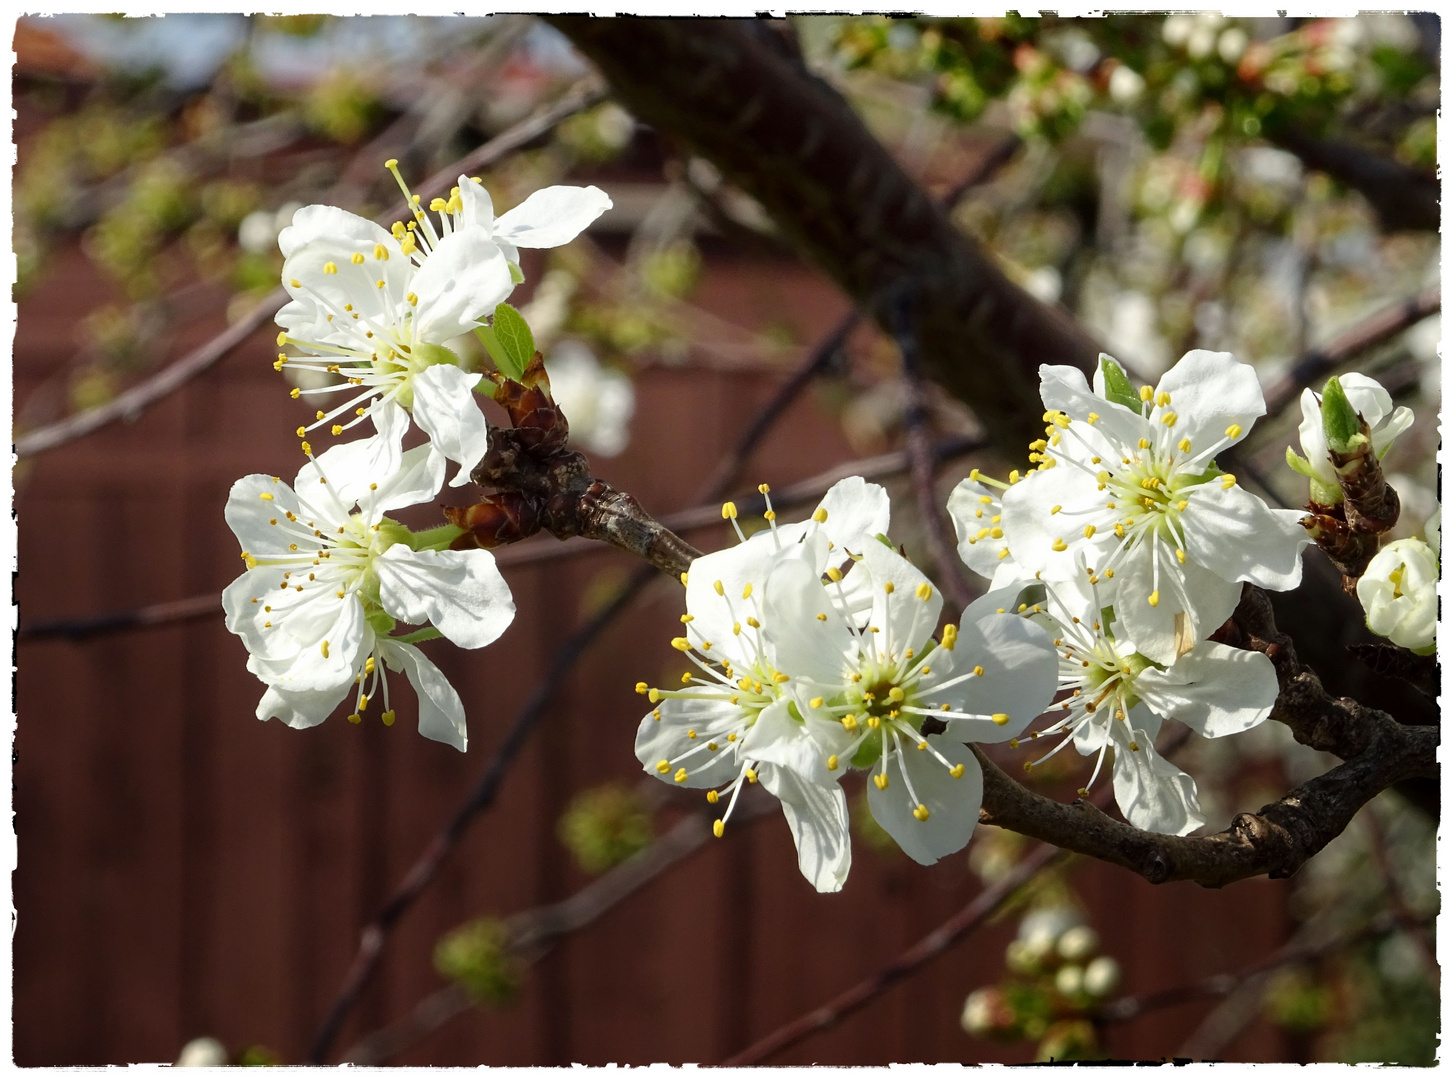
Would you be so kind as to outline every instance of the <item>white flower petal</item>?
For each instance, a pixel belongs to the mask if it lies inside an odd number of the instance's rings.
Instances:
[[[762,711],[743,739],[740,753],[744,759],[767,762],[794,773],[809,785],[830,786],[835,784],[835,778],[825,765],[829,752],[817,745],[805,722],[792,718],[789,698],[783,698],[774,702]]]
[[[1266,412],[1264,397],[1254,367],[1238,362],[1231,353],[1194,350],[1187,353],[1160,380],[1156,392],[1171,394],[1170,409],[1177,414],[1176,434],[1189,439],[1195,453],[1227,438],[1226,431],[1234,424],[1242,429],[1241,434],[1231,438],[1227,445],[1235,445]]]
[[[882,486],[868,482],[859,476],[852,476],[836,482],[824,496],[816,509],[827,511],[827,517],[821,528],[839,553],[844,549],[861,555],[878,535],[887,533],[890,521],[890,505],[888,495]]]
[[[953,765],[962,764],[965,772],[957,778],[928,751],[917,751],[911,744],[906,746],[902,765],[889,765],[889,788],[881,791],[873,781],[867,785],[868,804],[876,822],[893,837],[903,851],[920,864],[929,865],[965,847],[978,821],[983,789],[981,766],[965,746],[943,736],[929,736],[926,741]],[[906,768],[915,794],[930,813],[927,821],[919,821],[914,815],[914,805],[902,769]]]
[[[644,716],[639,724],[634,747],[636,756],[647,773],[667,782],[673,782],[678,768],[685,768],[687,775],[678,783],[687,788],[717,788],[733,780],[741,773],[737,752],[741,742],[728,742],[723,735],[713,740],[708,733],[735,727],[741,722],[741,710],[725,701],[715,702],[669,698],[661,701],[655,709]],[[672,763],[664,772],[659,767],[662,761]],[[691,738],[689,732],[697,732],[697,738]],[[710,748],[714,740],[717,750]]]
[[[691,563],[686,588],[686,607],[693,620],[684,633],[698,650],[716,660],[730,662],[748,671],[756,660],[755,638],[747,627],[747,617],[755,617],[762,622],[766,580],[781,555],[774,548],[770,533],[757,533],[746,542],[699,557]],[[718,581],[723,587],[719,595],[714,588]],[[751,596],[742,596],[750,584]],[[737,623],[742,625],[739,633],[733,633]]]
[[[462,224],[465,228],[478,227],[485,229],[487,233],[493,234],[495,222],[492,199],[482,183],[476,183],[466,176],[461,175],[458,180],[462,210],[460,218]]]
[[[348,693],[349,685],[345,685],[323,691],[283,691],[271,686],[267,687],[256,709],[257,719],[264,720],[277,717],[288,726],[297,729],[305,729],[318,725],[328,718]]]
[[[986,486],[970,478],[965,478],[952,491],[947,502],[947,510],[955,530],[960,558],[973,572],[987,578],[992,578],[1008,556],[1000,557],[1006,546],[1002,537],[997,540],[987,534],[980,540],[979,533],[985,529],[991,530],[997,523],[991,519],[1000,515],[998,495]]]
[[[764,765],[759,775],[763,786],[779,799],[796,845],[801,873],[820,892],[835,892],[841,889],[850,871],[851,857],[849,822],[845,796],[836,784],[825,787],[806,782],[789,770]]]
[[[887,545],[875,541],[866,546],[858,571],[868,570],[873,589],[873,604],[868,634],[862,647],[872,649],[880,659],[901,659],[908,648],[920,651],[936,627],[943,597],[923,573]]]
[[[1435,643],[1438,608],[1437,587],[1440,563],[1434,550],[1429,544],[1414,537],[1388,543],[1374,556],[1357,585],[1357,596],[1366,611],[1368,629],[1406,648],[1425,649]]]
[[[275,520],[286,520],[287,512],[297,513],[299,508],[293,490],[276,478],[263,474],[251,474],[236,481],[230,490],[224,513],[227,524],[233,530],[243,551],[260,552],[286,545],[286,540],[278,534],[278,526],[271,524]]]
[[[372,643],[374,634],[365,620],[362,605],[354,594],[338,601],[330,595],[306,606],[308,616],[333,614],[332,622],[317,634],[316,640],[308,642],[291,655],[283,658],[271,659],[261,650],[250,650],[248,668],[269,684],[286,691],[330,691],[351,683]]]
[[[285,259],[291,257],[300,247],[318,240],[327,240],[340,244],[351,244],[357,248],[370,247],[378,243],[392,243],[393,239],[389,232],[374,222],[333,206],[315,204],[302,207],[294,213],[291,224],[282,229],[278,237],[279,248]]]
[[[484,230],[469,227],[442,238],[412,280],[412,291],[419,297],[414,313],[416,338],[436,344],[472,331],[511,293],[513,285],[504,255]]]
[[[470,374],[451,364],[433,365],[413,377],[415,423],[429,435],[432,442],[447,459],[460,464],[460,469],[449,486],[456,487],[468,482],[471,470],[481,461],[488,449],[488,423],[472,389],[484,378],[482,374]]]
[[[461,648],[479,648],[494,642],[512,622],[516,611],[513,599],[491,553],[480,549],[465,551],[412,550],[403,544],[395,544],[376,557],[373,565],[379,581],[379,594],[383,608],[392,616],[409,624],[430,623]]]
[[[373,524],[390,511],[432,501],[438,493],[442,485],[446,468],[446,460],[433,443],[424,443],[403,453],[398,470],[381,481],[362,502],[364,508],[364,519],[369,524]]]
[[[848,654],[855,652],[855,639],[832,605],[830,590],[823,586],[818,575],[801,560],[781,560],[768,579],[764,600],[763,633],[770,645],[773,664],[797,683],[803,680],[830,685],[842,680]]]
[[[1185,836],[1203,824],[1194,779],[1156,753],[1152,735],[1133,727],[1133,715],[1129,733],[1124,731],[1127,725],[1120,724],[1111,730],[1116,733],[1113,781],[1117,803],[1129,823],[1142,830],[1168,835]],[[1131,752],[1127,746],[1133,736],[1138,748]]]
[[[1085,525],[1113,521],[1114,512],[1105,507],[1106,499],[1097,491],[1093,476],[1087,476],[1076,467],[1068,464],[1032,472],[1003,495],[1002,524],[1004,540],[1016,562],[1032,575],[1039,571],[1047,581],[1069,580],[1079,575],[1078,558],[1082,552],[1088,567],[1101,567],[1118,541],[1109,525],[1102,526],[1090,539],[1084,536]]]
[[[1145,424],[1141,413],[1104,398],[1103,377],[1097,364],[1095,376],[1095,389],[1092,393],[1082,372],[1074,367],[1058,365],[1041,365],[1039,369],[1041,396],[1046,408],[1063,412],[1074,420],[1088,423],[1092,412],[1097,418],[1091,426],[1093,434],[1086,433],[1090,439],[1098,438],[1101,442],[1094,449],[1109,451],[1107,439],[1122,445],[1133,445],[1142,433]],[[1079,454],[1083,451],[1062,437],[1060,446],[1054,449],[1054,453],[1069,452]]]
[[[535,192],[519,205],[498,218],[495,225],[495,235],[519,247],[532,248],[551,248],[568,243],[612,206],[612,200],[597,187],[552,186]]]
[[[450,745],[462,752],[467,749],[467,735],[464,709],[461,699],[443,674],[415,645],[380,638],[378,645],[378,656],[393,670],[403,670],[417,693],[419,716],[418,731],[424,737]]]
[[[1046,629],[1016,614],[990,614],[974,622],[964,617],[953,653],[953,667],[943,675],[952,677],[982,666],[984,673],[948,689],[945,696],[935,696],[927,679],[922,684],[925,695],[937,701],[949,703],[957,711],[991,715],[1002,714],[1011,718],[1002,726],[990,720],[952,719],[946,734],[959,742],[1002,742],[1018,736],[1051,705],[1057,683],[1056,652]],[[944,653],[940,650],[930,655],[934,676],[938,676]]]
[[[1162,716],[1177,719],[1205,737],[1213,738],[1240,733],[1265,721],[1279,693],[1274,667],[1265,655],[1211,642],[1200,642],[1195,649],[1164,670],[1148,668],[1136,678],[1135,687],[1147,708]]]
[[[1235,484],[1225,488],[1220,481],[1214,480],[1189,490],[1187,509],[1181,514],[1190,558],[1227,581],[1247,581],[1273,591],[1285,591],[1296,587],[1302,578],[1301,552],[1311,539],[1299,523],[1302,515],[1299,511],[1271,509],[1260,499]]]
[[[1181,566],[1167,546],[1162,545],[1159,560],[1158,604],[1152,608],[1148,598],[1156,589],[1152,560],[1145,555],[1127,561],[1115,580],[1118,587],[1113,594],[1117,620],[1138,651],[1159,663],[1170,664],[1177,660],[1176,616],[1183,612],[1190,622],[1189,633],[1196,640],[1204,639],[1217,630],[1233,612],[1240,599],[1242,588],[1239,583],[1227,580],[1191,561]]]

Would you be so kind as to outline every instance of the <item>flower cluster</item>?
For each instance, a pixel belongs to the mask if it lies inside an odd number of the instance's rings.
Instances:
[[[1049,704],[1054,692],[1053,647],[1045,630],[1004,611],[1010,597],[990,593],[939,630],[942,596],[927,578],[885,541],[890,511],[884,490],[855,477],[836,484],[806,522],[780,526],[769,508],[769,528],[728,549],[696,559],[686,577],[684,633],[672,641],[693,666],[676,689],[637,687],[653,704],[637,731],[636,754],[646,769],[685,787],[706,788],[711,803],[727,802],[714,830],[721,836],[744,785],[758,782],[779,799],[795,840],[802,874],[820,891],[840,890],[851,866],[847,805],[840,781],[853,769],[869,773],[868,803],[874,818],[912,858],[927,865],[965,846],[976,824],[983,786],[979,764],[964,743],[1005,741],[1017,735]],[[728,503],[723,513],[735,523],[736,509]]]
[[[1216,457],[1242,440],[1266,407],[1255,372],[1227,353],[1190,352],[1154,386],[1134,387],[1116,362],[1103,356],[1091,386],[1075,368],[1043,366],[1040,371],[1046,436],[1030,445],[1031,471],[1005,484],[975,472],[956,489],[948,504],[965,563],[1000,588],[1020,587],[1021,613],[1049,628],[1057,654],[1059,697],[1048,724],[1015,743],[1058,737],[1050,751],[1025,763],[1026,772],[1072,742],[1079,753],[1096,759],[1086,791],[1110,757],[1116,800],[1129,822],[1149,831],[1185,835],[1203,824],[1193,779],[1157,754],[1154,743],[1164,718],[1176,718],[1207,738],[1235,734],[1265,721],[1276,698],[1277,682],[1269,659],[1207,640],[1233,612],[1245,581],[1273,590],[1293,589],[1301,579],[1300,553],[1309,541],[1298,512],[1272,509],[1216,465]]]
[[[611,205],[598,188],[548,187],[497,219],[481,181],[461,176],[447,199],[435,198],[426,212],[390,160],[387,166],[405,194],[413,219],[386,228],[332,206],[302,206],[277,238],[284,258],[281,280],[291,299],[278,313],[280,351],[274,367],[304,374],[290,396],[330,402],[297,430],[307,461],[290,487],[279,478],[255,473],[236,482],[228,498],[225,518],[240,542],[247,569],[222,594],[227,626],[249,649],[248,667],[266,686],[256,714],[300,728],[319,724],[345,699],[354,724],[378,701],[385,726],[395,722],[387,672],[403,672],[418,692],[420,733],[464,751],[467,744],[463,704],[445,677],[415,643],[440,636],[471,650],[495,641],[515,617],[513,599],[489,551],[448,549],[460,531],[451,526],[415,534],[387,514],[433,501],[444,485],[449,462],[459,465],[449,485],[460,486],[488,449],[488,426],[474,392],[485,375],[466,371],[446,343],[473,330],[487,331],[487,320],[521,280],[519,248],[549,248],[568,242]],[[306,436],[321,427],[338,437],[368,418],[375,433],[314,454]],[[411,420],[427,440],[405,450]],[[400,623],[422,628],[396,635]]]

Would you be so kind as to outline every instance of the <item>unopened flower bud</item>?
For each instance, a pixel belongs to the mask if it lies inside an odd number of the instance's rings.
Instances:
[[[1098,946],[1098,936],[1091,928],[1081,925],[1070,928],[1060,935],[1057,945],[1058,952],[1066,961],[1081,961],[1092,955]]]
[[[1102,956],[1091,961],[1084,969],[1082,984],[1084,992],[1096,997],[1102,997],[1112,992],[1119,984],[1121,973],[1119,964],[1112,957]]]

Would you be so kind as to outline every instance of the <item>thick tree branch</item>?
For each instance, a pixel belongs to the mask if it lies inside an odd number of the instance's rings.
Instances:
[[[1375,209],[1384,227],[1390,230],[1405,229],[1436,231],[1440,228],[1440,193],[1437,179],[1415,171],[1393,160],[1381,157],[1351,143],[1318,138],[1286,125],[1268,133],[1270,139],[1295,155],[1309,168],[1323,172],[1339,182],[1360,192]]]
[[[916,296],[914,334],[922,349],[924,372],[975,407],[998,446],[1019,456],[1023,432],[1034,427],[1041,410],[1036,374],[1039,363],[1070,364],[1089,371],[1099,349],[1071,319],[1015,287],[877,141],[838,92],[785,56],[741,20],[551,17],[551,21],[603,70],[621,101],[641,119],[684,140],[766,209],[787,237],[889,331],[894,302],[906,288]]]

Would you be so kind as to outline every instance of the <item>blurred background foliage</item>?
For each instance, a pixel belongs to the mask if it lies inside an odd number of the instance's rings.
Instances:
[[[1229,349],[1271,381],[1316,344],[1439,281],[1437,232],[1388,226],[1385,208],[1308,162],[1307,139],[1431,178],[1436,164],[1439,28],[1436,16],[1371,14],[1349,19],[1239,19],[1179,13],[1090,19],[798,17],[780,25],[814,70],[848,97],[877,134],[931,190],[946,191],[994,144],[1020,139],[1014,159],[958,205],[953,216],[1023,288],[1079,317],[1119,360],[1151,380],[1189,348]],[[528,16],[457,19],[194,16],[141,19],[69,16],[19,22],[14,235],[20,305],[76,251],[101,285],[95,306],[74,312],[75,356],[15,408],[18,431],[103,403],[226,319],[235,319],[278,284],[277,235],[300,205],[322,200],[374,215],[396,195],[380,163],[394,156],[411,179],[432,174],[588,75],[559,34]],[[589,235],[528,265],[522,307],[543,350],[568,355],[585,404],[569,409],[578,442],[598,453],[618,453],[628,443],[629,381],[654,365],[707,364],[783,371],[808,345],[789,308],[763,326],[736,326],[696,304],[715,260],[784,250],[769,219],[711,167],[608,101],[573,117],[482,175],[499,212],[565,177],[606,187],[617,205]],[[1434,1064],[1439,977],[1432,950],[1435,824],[1387,792],[1296,878],[1294,939],[1325,943],[1232,989],[1288,1033],[1301,1059]],[[1022,921],[999,985],[965,988],[965,1029],[1023,1046],[1026,1059],[1101,1057],[1111,995],[1160,989],[1118,985],[1134,927],[1082,925],[1070,865],[1026,887],[1013,909]],[[1406,535],[1435,508],[1440,319],[1435,315],[1357,361],[1418,416],[1384,462],[1403,500]],[[1197,778],[1208,821],[1260,804],[1332,765],[1270,723],[1235,740],[1193,740],[1180,761]],[[896,445],[905,403],[893,346],[860,337],[819,398],[863,455]],[[605,872],[652,841],[654,809],[625,788],[584,792],[559,822],[560,839],[586,873]],[[437,969],[488,1003],[513,999],[519,977],[501,954],[499,923],[485,918],[438,944]],[[1264,487],[1285,505],[1301,505],[1306,484],[1279,464],[1299,418],[1295,408],[1257,429],[1250,457]],[[985,828],[967,855],[986,882],[1001,877],[1023,846],[1022,838]],[[938,398],[932,420],[940,434],[972,434],[978,425],[963,403]],[[1034,775],[1047,790],[1074,784],[1079,763],[1063,754]],[[853,807],[868,857],[901,858]],[[921,552],[921,529],[906,512],[894,533]],[[472,337],[458,344],[468,363],[479,361]]]

